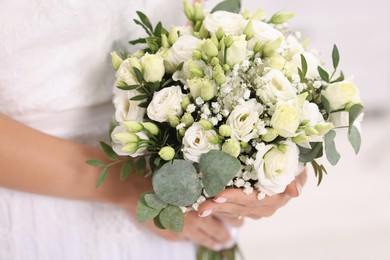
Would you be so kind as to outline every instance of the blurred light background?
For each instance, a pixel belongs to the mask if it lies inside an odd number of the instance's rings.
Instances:
[[[260,4],[269,15],[279,11],[293,11],[297,15],[289,23],[291,29],[300,31],[304,38],[309,39],[309,46],[319,51],[324,62],[331,66],[331,54],[333,43],[337,44],[341,57],[340,66],[346,75],[354,75],[354,81],[359,87],[366,106],[362,137],[363,141],[362,148],[358,156],[354,155],[344,132],[339,132],[336,144],[342,156],[338,166],[327,166],[328,173],[319,188],[310,165],[309,178],[300,197],[291,201],[272,217],[255,221],[247,220],[244,227],[241,231],[239,240],[247,260],[265,259],[269,260],[290,259],[310,260],[315,259],[351,259],[356,260],[375,259],[390,259],[390,122],[390,15],[390,0],[330,0],[324,1],[302,0],[242,0],[244,7],[255,11]],[[214,6],[218,1],[206,1],[206,6]]]

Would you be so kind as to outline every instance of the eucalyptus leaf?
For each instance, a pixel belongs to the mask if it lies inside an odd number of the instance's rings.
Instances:
[[[148,194],[145,194],[144,198],[147,205],[153,208],[157,209],[161,209],[165,208],[168,204],[160,199],[156,194],[152,193]]]
[[[328,115],[330,114],[330,113],[331,108],[330,110],[330,104],[328,100],[327,100],[325,96],[321,95],[321,101],[323,104],[323,106],[325,110]]]
[[[187,206],[192,204],[197,201],[197,200],[201,194],[202,190],[201,182],[194,166],[190,162],[183,160],[174,160],[174,161],[165,163],[161,168],[157,170],[152,179],[153,188],[157,196],[162,200],[174,205],[181,206]]]
[[[136,162],[135,165],[136,171],[136,175],[138,176],[142,176],[145,171],[146,167],[146,161],[144,157],[139,157]]]
[[[157,216],[153,219],[154,223],[154,224],[157,228],[162,229],[167,229],[161,224],[161,220],[160,222],[159,216]]]
[[[129,161],[124,162],[121,168],[121,172],[120,177],[121,180],[125,180],[131,173],[133,169],[133,160],[131,159],[127,160]]]
[[[351,130],[348,135],[348,139],[354,150],[355,154],[358,154],[359,151],[361,146],[361,136],[359,131],[354,125],[351,129]]]
[[[161,211],[161,210],[150,207],[147,204],[144,197],[144,196],[149,193],[144,193],[138,200],[138,202],[136,210],[136,219],[141,222],[144,222],[150,219],[152,219],[156,217]]]
[[[303,163],[307,163],[313,161],[314,159],[322,156],[323,146],[322,142],[317,142],[313,143],[310,143],[311,147],[311,149],[306,148],[299,146],[298,145],[299,151],[299,161]]]
[[[336,133],[334,130],[330,130],[325,136],[325,150],[326,156],[328,160],[332,165],[336,165],[341,157],[336,148],[334,140]]]
[[[355,121],[363,111],[364,109],[363,105],[359,104],[355,104],[351,106],[349,110],[349,128],[348,133],[350,134]]]
[[[113,150],[111,146],[103,142],[100,142],[100,146],[102,149],[105,155],[110,159],[114,161],[118,160],[119,159],[118,156]]]
[[[339,64],[340,57],[338,49],[336,45],[333,46],[332,55],[332,60],[334,69],[336,70]]]
[[[318,66],[317,69],[321,78],[322,79],[327,82],[329,82],[330,78],[329,80],[329,75],[327,71],[325,71],[322,67]]]
[[[212,150],[207,153],[201,155],[199,163],[199,168],[202,175],[202,180],[206,193],[210,196],[214,196],[223,191],[226,186],[236,175],[239,171],[241,165],[238,159],[228,154],[221,151],[216,150]]]
[[[217,11],[225,11],[235,13],[239,13],[241,9],[241,1],[239,0],[225,0],[216,5],[212,10],[211,13],[213,13]]]
[[[174,232],[181,232],[183,228],[184,222],[184,215],[180,208],[177,206],[172,205],[168,205],[165,209],[162,210],[159,216],[159,219],[163,227]]]
[[[96,187],[98,188],[105,180],[107,176],[109,171],[107,167],[105,167],[100,173],[96,183]]]
[[[86,163],[92,166],[97,167],[104,167],[108,164],[107,163],[97,160],[87,160]]]

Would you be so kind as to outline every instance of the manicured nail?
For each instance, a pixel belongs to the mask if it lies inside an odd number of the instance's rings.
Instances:
[[[224,203],[228,200],[226,198],[220,197],[213,200],[216,202],[219,203]]]
[[[199,216],[201,217],[205,217],[209,216],[212,212],[212,210],[210,209],[206,210]]]
[[[300,183],[297,182],[296,185],[296,190],[297,188],[298,197],[300,195],[302,191],[302,187]]]
[[[222,244],[217,244],[213,246],[213,250],[215,251],[219,251],[222,250],[223,246]]]

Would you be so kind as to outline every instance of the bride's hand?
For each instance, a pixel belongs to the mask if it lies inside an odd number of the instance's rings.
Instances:
[[[203,217],[213,214],[222,218],[233,225],[241,224],[239,223],[242,222],[242,217],[248,217],[254,219],[259,219],[263,217],[268,217],[274,214],[277,210],[283,206],[292,198],[299,196],[302,187],[306,181],[307,176],[306,170],[296,177],[296,178],[292,183],[287,186],[286,190],[282,193],[271,196],[267,196],[261,200],[257,200],[257,193],[253,192],[250,196],[243,193],[242,189],[227,189],[217,195],[214,199],[210,199],[199,206],[199,215]]]

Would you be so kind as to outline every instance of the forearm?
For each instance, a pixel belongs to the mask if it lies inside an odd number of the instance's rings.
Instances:
[[[86,165],[85,160],[92,159],[106,160],[100,149],[84,145],[74,142],[50,136],[30,128],[5,116],[0,114],[0,186],[40,194],[65,198],[96,201],[110,203],[134,205],[139,194],[149,187],[148,180],[142,177],[137,177],[133,174],[125,181],[120,181],[118,174],[119,170],[114,168],[108,176],[104,184],[96,189],[94,185],[98,176],[100,169]]]

